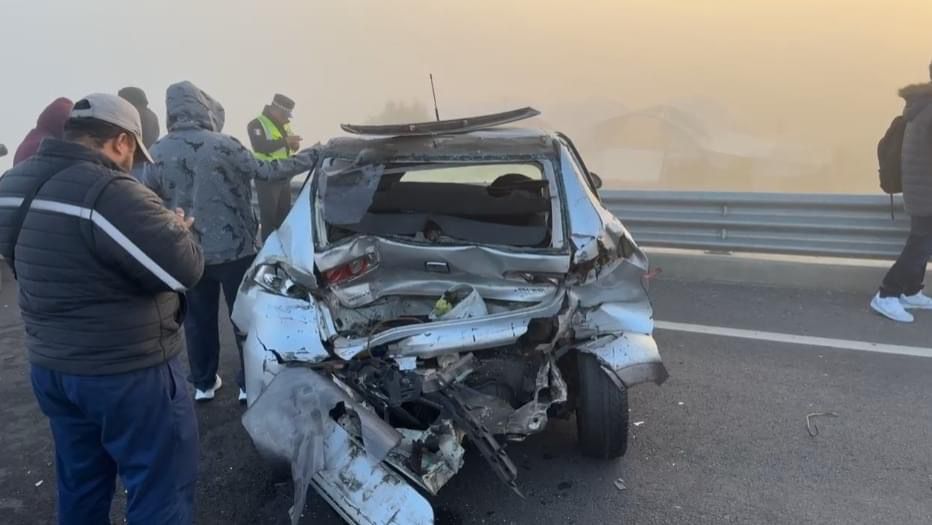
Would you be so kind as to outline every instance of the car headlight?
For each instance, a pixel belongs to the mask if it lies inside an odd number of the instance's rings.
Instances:
[[[310,293],[309,288],[299,282],[289,274],[287,270],[277,263],[270,264],[261,264],[257,266],[253,276],[253,281],[265,290],[272,293],[283,296],[308,300]]]

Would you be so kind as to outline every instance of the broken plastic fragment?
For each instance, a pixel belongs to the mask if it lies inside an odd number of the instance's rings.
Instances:
[[[428,317],[432,320],[468,319],[488,315],[488,309],[483,299],[473,287],[468,285],[459,285],[448,290],[436,302],[433,310]]]
[[[626,486],[623,479],[619,478],[614,481],[614,485],[619,491],[623,491],[626,490]]]
[[[637,421],[632,424],[636,427],[638,427],[644,424],[646,422],[642,421]]]

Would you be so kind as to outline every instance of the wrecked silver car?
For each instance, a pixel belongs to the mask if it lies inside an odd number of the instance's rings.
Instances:
[[[572,142],[564,135],[497,126],[538,114],[531,108],[484,117],[399,126],[343,126],[352,136],[330,140],[282,227],[269,238],[243,283],[234,308],[233,321],[248,335],[244,356],[249,407],[242,421],[261,454],[290,468],[296,489],[291,521],[298,522],[310,485],[351,524],[433,524],[433,510],[424,495],[434,495],[463,467],[466,439],[502,482],[520,495],[517,472],[505,445],[544,430],[550,418],[576,416],[580,449],[588,456],[613,459],[626,453],[628,425],[627,389],[644,382],[662,383],[668,377],[654,341],[652,311],[646,289],[647,259],[619,220],[599,202],[599,177],[587,171]]]

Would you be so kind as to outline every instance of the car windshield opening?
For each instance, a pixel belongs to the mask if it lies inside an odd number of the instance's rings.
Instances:
[[[333,168],[325,172],[320,188],[329,240],[334,241],[358,234],[403,237],[422,242],[491,244],[524,247],[547,247],[550,242],[551,203],[549,185],[539,164],[535,162],[503,162],[464,164],[440,163],[426,164],[404,163],[337,169],[340,163],[332,163]]]

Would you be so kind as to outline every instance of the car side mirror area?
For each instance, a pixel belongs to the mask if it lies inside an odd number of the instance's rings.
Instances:
[[[597,190],[601,189],[603,187],[603,183],[602,179],[599,175],[594,172],[589,171],[589,177],[593,187]]]

